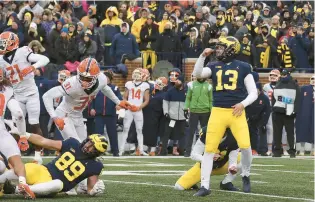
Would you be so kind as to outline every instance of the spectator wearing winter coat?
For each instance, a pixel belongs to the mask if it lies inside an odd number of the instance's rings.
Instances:
[[[52,63],[57,63],[58,57],[58,51],[55,46],[55,44],[57,40],[60,36],[61,30],[63,26],[62,22],[60,21],[56,21],[55,24],[55,28],[52,30],[51,31],[48,38],[48,53],[50,57]]]
[[[47,56],[47,54],[46,50],[38,40],[35,40],[31,41],[28,45],[28,47],[32,49],[33,53],[38,54],[44,55]]]
[[[167,119],[165,126],[164,134],[161,138],[161,150],[160,155],[167,155],[167,145],[169,139],[174,140],[173,147],[173,155],[179,155],[178,150],[178,141],[184,137],[184,132],[186,123],[186,119],[184,113],[185,98],[186,90],[184,87],[184,80],[183,76],[179,76],[175,82],[174,87],[171,87],[167,92],[163,100],[163,111],[164,115]]]
[[[279,56],[280,66],[282,68],[293,68],[293,60],[290,48],[288,46],[288,41],[287,37],[281,37],[280,39],[280,43],[277,48],[278,56]]]
[[[285,127],[286,133],[287,131],[287,136],[289,147],[288,153],[290,154],[290,157],[294,158],[296,154],[295,146],[294,141],[294,123],[296,115],[299,113],[300,99],[301,95],[300,92],[300,88],[290,75],[289,71],[286,69],[284,69],[281,74],[281,78],[276,85],[273,92],[272,103],[272,110],[273,134],[274,148],[273,157],[281,157],[281,144],[283,127]]]
[[[113,156],[118,156],[119,151],[118,150],[118,144],[117,129],[116,125],[117,121],[116,108],[116,104],[108,98],[109,97],[104,96],[102,92],[99,92],[96,97],[93,101],[91,107],[90,114],[95,117],[95,131],[96,133],[104,135],[104,126],[106,126],[106,131],[108,135]],[[120,92],[118,87],[111,83],[111,82],[113,78],[113,74],[110,72],[106,72],[104,73],[107,77],[108,81],[108,85],[119,99],[122,100],[122,96]]]
[[[33,1],[28,1],[28,5],[27,5],[21,9],[18,15],[18,17],[21,21],[23,18],[23,14],[25,10],[28,10],[34,13],[34,15],[36,18],[42,16],[42,14],[44,10],[38,3],[39,2],[35,1],[31,0]]]
[[[26,34],[34,17],[34,15],[31,11],[27,10],[25,10],[25,12],[23,14],[23,19],[22,21],[23,25],[23,29],[25,33],[26,31]]]
[[[206,31],[206,27],[203,23],[200,27],[199,32],[198,39],[199,37],[202,42],[202,49],[208,48],[209,40],[210,40],[210,36],[207,30]]]
[[[160,34],[163,33],[164,29],[166,23],[169,22],[169,16],[167,12],[166,12],[162,15],[162,19],[159,23],[158,21],[159,31]]]
[[[295,57],[295,59],[294,66],[297,68],[310,68],[310,66],[308,62],[308,51],[309,51],[311,46],[310,41],[304,33],[303,27],[299,26],[297,30],[297,35],[292,38],[289,42],[289,47]]]
[[[90,57],[95,58],[97,50],[97,45],[95,41],[91,40],[92,33],[88,30],[85,34],[83,39],[80,43],[79,42],[78,49],[80,56],[80,61],[84,60],[86,58]]]
[[[254,66],[265,68],[279,68],[280,66],[278,59],[277,50],[278,43],[277,42],[276,38],[270,35],[270,26],[267,24],[265,24],[261,26],[261,34],[257,35],[253,43],[254,47],[253,51],[254,57]]]
[[[74,1],[72,5],[73,12],[74,16],[78,19],[80,19],[86,15],[86,14],[82,6],[82,3],[79,1]]]
[[[45,9],[42,16],[42,23],[41,23],[43,28],[45,31],[47,37],[48,37],[50,32],[53,28],[55,24],[55,22],[53,20],[52,12],[49,9]]]
[[[103,27],[104,31],[104,40],[103,38],[104,44],[104,64],[107,65],[112,65],[113,62],[110,55],[110,51],[112,43],[112,40],[115,35],[120,32],[120,25],[121,25],[123,21],[122,20],[118,18],[118,11],[116,7],[112,6],[107,9],[105,14],[105,18],[101,23],[100,27]]]
[[[304,155],[305,147],[305,143],[311,143],[312,145],[312,154],[310,155],[314,155],[314,100],[315,80],[315,76],[313,75],[310,79],[310,85],[306,85],[301,87],[301,100],[299,108],[301,112],[297,114],[296,119],[295,125],[296,127],[296,142],[301,144],[300,155]]]
[[[60,35],[56,41],[55,43],[55,47],[57,51],[57,60],[56,64],[63,64],[67,61],[73,62],[78,60],[77,45],[75,44],[75,40],[71,39],[70,38],[68,34],[68,28],[63,28]]]
[[[43,40],[39,35],[37,31],[37,27],[36,23],[32,22],[29,27],[27,32],[24,35],[25,38],[24,45],[28,45],[30,42],[34,40],[41,41]]]
[[[258,153],[264,155],[265,157],[268,150],[267,141],[266,129],[266,125],[270,116],[271,110],[270,101],[268,97],[263,93],[261,84],[260,83],[256,83],[256,87],[258,92],[258,97],[252,104],[247,107],[246,108],[246,114],[248,121],[248,125],[250,134],[250,138],[252,150],[253,155],[258,155]],[[260,137],[259,140],[259,146],[258,143],[258,137]]]
[[[240,40],[241,47],[241,51],[240,52],[237,56],[237,60],[238,60],[249,63],[249,64],[253,64],[252,44],[251,41],[251,36],[248,32],[248,34],[244,34],[242,40]]]
[[[202,42],[198,37],[198,31],[196,27],[193,27],[190,31],[189,37],[184,40],[183,45],[183,50],[185,53],[187,58],[198,58],[202,51],[203,51],[202,46]]]
[[[113,39],[111,48],[110,53],[111,57],[113,57],[116,65],[124,62],[122,60],[129,58],[128,59],[132,60],[140,56],[140,54],[137,42],[135,37],[133,34],[129,33],[129,24],[124,22],[121,26],[121,32],[115,35]]]
[[[154,67],[157,62],[157,57],[155,52],[156,48],[156,42],[159,35],[159,27],[158,25],[154,23],[154,17],[151,13],[148,17],[146,22],[142,28],[141,27],[140,36],[141,41],[140,44],[140,50],[142,53],[143,63],[143,67],[146,68],[150,68]]]
[[[131,28],[131,33],[135,36],[137,44],[138,42],[139,44],[141,40],[140,39],[140,32],[142,27],[145,23],[147,19],[147,18],[150,13],[149,9],[145,8],[143,8],[140,10],[141,14],[141,18],[137,19],[133,24]]]
[[[312,66],[314,65],[314,28],[311,28],[309,33],[309,37],[308,35],[310,42],[311,45],[310,50],[308,55],[309,61],[310,66]]]
[[[90,5],[88,9],[88,12],[86,16],[82,17],[83,18],[79,21],[83,22],[85,28],[88,28],[91,21],[94,26],[97,26],[99,22],[98,16],[96,15],[97,11],[97,9],[96,5]]]
[[[195,131],[196,131],[199,123],[200,123],[201,128],[206,126],[208,122],[212,106],[213,99],[212,98],[212,85],[207,82],[206,79],[201,77],[192,82],[190,86],[188,86],[188,90],[187,95],[185,101],[184,114],[186,119],[190,118],[189,119],[189,135],[186,137],[185,156],[189,157],[191,152]]]
[[[104,55],[104,48],[103,44],[101,40],[101,36],[98,30],[97,30],[92,22],[89,22],[87,30],[90,30],[92,34],[91,39],[95,41],[97,45],[97,52],[95,58],[99,63],[102,63]],[[83,34],[82,37],[83,39]]]
[[[260,16],[263,20],[268,19],[270,19],[272,17],[271,14],[271,10],[270,6],[265,6],[262,11]]]
[[[18,35],[19,41],[19,45],[20,47],[24,45],[24,35],[22,27],[21,26],[23,25],[19,25],[17,22],[13,21],[10,27],[4,30],[5,31],[9,31],[14,33]]]

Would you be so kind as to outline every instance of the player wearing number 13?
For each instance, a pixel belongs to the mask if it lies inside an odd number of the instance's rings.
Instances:
[[[193,73],[198,77],[209,77],[212,79],[213,89],[213,106],[208,124],[205,150],[202,162],[201,173],[201,188],[194,196],[205,196],[210,194],[210,175],[212,168],[214,154],[227,128],[231,129],[232,133],[236,140],[242,153],[241,161],[242,165],[243,189],[244,192],[250,192],[250,184],[249,177],[252,158],[252,153],[250,145],[250,141],[248,127],[246,120],[245,113],[243,113],[244,108],[253,102],[257,99],[257,91],[255,87],[255,83],[251,71],[251,66],[247,63],[235,60],[235,56],[240,52],[240,43],[236,38],[232,37],[220,38],[216,46],[216,50],[209,49],[205,49],[196,62]],[[209,63],[206,68],[203,68],[205,58],[214,52],[218,61]]]
[[[87,132],[85,128],[82,112],[98,93],[100,91],[117,105],[126,108],[129,104],[123,101],[120,101],[107,84],[107,77],[102,73],[100,73],[100,69],[97,62],[94,58],[85,58],[80,64],[77,69],[77,76],[71,77],[64,81],[62,85],[52,88],[43,95],[43,101],[48,112],[60,131],[64,139],[72,137],[82,142],[87,136]],[[60,97],[64,98],[55,111],[53,104],[54,99]]]

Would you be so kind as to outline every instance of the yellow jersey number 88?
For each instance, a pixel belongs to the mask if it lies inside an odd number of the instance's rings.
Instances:
[[[85,166],[79,161],[75,161],[75,159],[74,155],[69,152],[65,152],[55,163],[55,165],[60,171],[64,171],[64,175],[67,179],[70,182],[74,180],[82,174],[85,170]]]
[[[223,70],[218,70],[216,74],[217,78],[217,82],[216,91],[220,91],[224,89],[225,90],[235,90],[237,86],[238,72],[239,71],[233,70],[228,70],[224,72],[224,75],[229,76],[229,80],[230,84],[223,84],[222,86],[222,78]]]

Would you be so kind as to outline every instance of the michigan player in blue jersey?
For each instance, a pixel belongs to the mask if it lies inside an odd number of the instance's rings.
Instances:
[[[37,195],[45,196],[58,193],[59,192],[65,192],[70,190],[83,180],[87,179],[86,194],[93,195],[104,193],[105,186],[102,180],[99,180],[99,176],[103,168],[103,164],[95,159],[97,157],[104,153],[107,149],[108,142],[104,136],[96,134],[90,135],[81,143],[77,140],[73,138],[70,138],[63,141],[54,141],[35,134],[31,134],[27,133],[28,141],[36,145],[49,149],[60,151],[60,155],[46,165],[41,165],[34,163],[29,163],[25,164],[26,172],[26,180],[29,185],[31,190]],[[11,180],[16,179],[16,175],[11,170],[7,170],[4,174],[0,176],[0,184],[5,182],[7,180]]]
[[[205,150],[201,166],[201,189],[193,196],[205,196],[210,194],[210,176],[213,165],[213,157],[227,128],[231,129],[232,133],[235,138],[242,153],[241,154],[243,189],[244,192],[250,192],[250,179],[249,179],[252,156],[248,127],[244,111],[244,108],[249,105],[257,99],[257,91],[255,85],[254,79],[251,73],[251,65],[247,63],[236,60],[235,57],[240,51],[240,42],[235,38],[230,36],[225,38],[220,38],[215,50],[209,48],[205,49],[198,59],[195,65],[193,74],[197,77],[208,77],[212,79],[213,91],[213,106],[208,124]],[[206,57],[215,52],[217,61],[211,62],[204,68],[204,62]]]
[[[213,170],[212,175],[223,175],[227,174],[224,179],[220,184],[220,188],[223,190],[232,191],[238,191],[232,183],[236,176],[237,170],[240,166],[240,158],[238,146],[235,139],[231,133],[230,129],[227,129],[223,138],[218,148],[214,157]],[[177,190],[186,190],[198,188],[196,184],[200,182],[200,163],[202,160],[205,147],[207,127],[203,127],[199,133],[200,137],[194,146],[191,154],[191,158],[198,162],[178,179],[174,187]]]

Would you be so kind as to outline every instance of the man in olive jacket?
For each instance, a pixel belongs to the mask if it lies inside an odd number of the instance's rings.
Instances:
[[[198,121],[202,127],[208,126],[207,125],[210,114],[212,106],[212,85],[207,82],[205,78],[197,78],[197,80],[192,82],[192,84],[188,86],[188,91],[186,97],[184,111],[185,118],[188,119],[188,114],[189,116],[189,134],[186,139],[185,154],[186,158],[190,156],[194,135],[198,125]],[[189,113],[190,111],[190,116]]]

